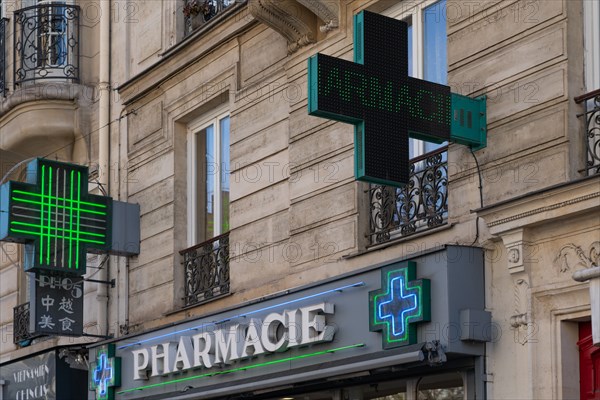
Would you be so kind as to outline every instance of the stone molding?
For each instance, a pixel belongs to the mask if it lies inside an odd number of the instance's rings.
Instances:
[[[325,22],[325,25],[320,25],[320,32],[327,32],[339,27],[339,20],[340,8],[338,0],[296,0],[299,2]]]
[[[587,254],[583,249],[583,246],[580,246],[573,243],[569,243],[563,246],[562,246],[554,260],[554,262],[560,272],[565,273],[580,266],[584,269],[588,269],[600,265],[600,241],[595,241],[589,245]]]
[[[276,31],[286,38],[288,42],[288,54],[293,53],[302,47],[316,42],[317,33],[316,30],[316,15],[310,10],[295,0],[250,0],[248,5],[250,13],[258,20]],[[321,3],[316,0],[311,3]]]
[[[526,212],[502,219],[491,222],[487,225],[490,227],[517,220],[522,218],[552,210],[584,201],[595,198],[596,197],[600,197],[600,192],[597,192],[562,202],[553,204],[548,206],[537,208]]]

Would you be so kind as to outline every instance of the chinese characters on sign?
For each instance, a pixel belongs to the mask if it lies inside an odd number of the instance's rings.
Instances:
[[[31,273],[31,306],[30,331],[47,334],[79,336],[83,335],[83,279],[75,276],[52,276],[40,274],[34,277]]]

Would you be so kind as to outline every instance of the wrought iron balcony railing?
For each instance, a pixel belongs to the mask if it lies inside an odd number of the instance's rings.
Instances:
[[[229,258],[229,232],[187,249],[180,251],[184,259],[183,263],[185,270],[185,306],[195,305],[207,302],[217,297],[228,294],[230,289]]]
[[[445,224],[447,219],[448,205],[448,175],[447,146],[418,157],[411,159],[409,183],[401,188],[396,188],[379,185],[371,185],[369,190],[370,200],[370,235],[372,244],[380,244],[396,237],[408,236],[418,232]]]
[[[186,0],[184,7],[185,25],[185,35],[188,35],[197,29],[203,26],[221,14],[235,4],[237,0]]]
[[[600,89],[599,89],[575,98],[575,103],[580,103],[585,102],[586,111],[584,113],[576,116],[581,118],[585,118],[586,125],[585,132],[585,139],[587,156],[585,169],[586,175],[600,174]]]
[[[30,322],[30,303],[28,302],[14,307],[13,312],[13,343],[21,346],[25,346],[29,345],[31,340],[44,336],[39,334],[32,334],[29,332]]]
[[[16,86],[30,81],[49,80],[67,80],[75,83],[79,81],[79,29],[80,7],[59,2],[50,2],[14,11],[14,81]]]
[[[6,27],[9,19],[4,18],[0,18],[0,95],[4,95],[6,92],[6,71],[7,67],[6,58]]]

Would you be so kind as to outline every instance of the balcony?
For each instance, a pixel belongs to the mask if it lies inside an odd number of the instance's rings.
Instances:
[[[370,229],[369,234],[372,245],[380,244],[396,238],[407,236],[443,225],[447,222],[448,206],[448,177],[447,146],[418,157],[411,159],[410,168],[409,183],[401,188],[396,188],[379,185],[371,185],[369,192],[370,214]]]
[[[194,31],[206,25],[210,21],[223,14],[224,12],[230,10],[237,0],[187,0],[183,9],[185,25],[185,34],[186,36],[190,34]]]
[[[185,306],[189,306],[198,305],[228,294],[230,289],[229,258],[229,232],[187,249],[180,251],[184,259],[183,263],[185,270],[185,293],[184,302]]]
[[[55,80],[79,83],[79,29],[80,7],[61,3],[46,3],[21,9],[14,12],[14,85],[18,86],[28,82],[35,82],[47,80]]]
[[[584,118],[585,124],[585,133],[586,155],[585,172],[587,176],[596,174],[600,174],[600,89],[591,92],[575,98],[575,102],[579,104],[584,102],[586,111],[582,114],[576,116],[580,118]]]
[[[6,70],[7,66],[6,59],[6,27],[9,20],[5,18],[1,18],[0,21],[0,96],[4,96],[6,92]]]
[[[38,334],[33,336],[29,331],[30,321],[30,303],[28,302],[14,307],[13,312],[13,343],[18,345],[24,347],[29,345],[31,340],[43,336]]]

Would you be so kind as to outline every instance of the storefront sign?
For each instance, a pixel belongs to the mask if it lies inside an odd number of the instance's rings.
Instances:
[[[90,364],[89,383],[89,390],[96,392],[96,400],[114,400],[114,395],[115,387],[120,386],[121,374],[121,357],[115,357],[115,348],[114,344],[108,344],[99,349],[96,356],[96,361]]]
[[[407,26],[405,22],[363,10],[354,17],[354,62],[320,54],[310,57],[308,68],[308,92],[309,114],[348,123],[355,125],[355,179],[399,187],[409,181],[409,137],[439,143],[449,140],[479,148],[485,145],[485,99],[477,100],[451,93],[448,86],[413,78],[408,75],[408,39]]]
[[[314,305],[267,315],[264,319],[251,318],[247,324],[237,323],[217,328],[213,326],[192,336],[180,336],[177,344],[169,341],[145,348],[132,350],[134,380],[144,380],[149,378],[201,367],[208,369],[218,366],[229,365],[236,361],[268,353],[283,352],[290,348],[332,341],[335,333],[334,327],[326,324],[325,314],[334,314],[334,305],[327,303],[320,303]]]
[[[121,357],[121,383],[115,390],[115,399],[127,400],[189,398],[220,398],[232,395],[251,396],[265,388],[289,385],[314,379],[318,380],[402,364],[402,368],[422,367],[426,361],[445,362],[440,352],[458,357],[482,356],[487,332],[495,333],[489,319],[476,317],[486,313],[484,307],[483,255],[481,249],[456,246],[447,246],[416,257],[410,261],[399,261],[383,267],[373,267],[341,277],[247,303],[221,312],[116,340],[114,357]],[[103,346],[90,351],[90,362],[95,364],[92,373],[98,385],[114,376],[110,364],[111,355],[103,356]],[[440,349],[437,355],[424,356],[425,349]],[[97,393],[90,391],[88,400],[98,400]]]
[[[44,274],[40,274],[31,277],[30,308],[30,333],[60,335],[79,336],[83,335],[83,279],[76,276],[51,276]]]
[[[88,167],[43,159],[36,159],[28,165],[27,182],[8,182],[0,187],[0,199],[3,207],[0,213],[0,240],[26,243],[25,269],[35,271],[51,271],[81,275],[86,274],[86,255],[88,251],[107,252],[111,247],[111,220],[112,198],[88,194]]]
[[[54,352],[49,352],[7,365],[1,367],[1,379],[5,381],[3,390],[4,398],[13,400],[47,400],[56,399],[56,390],[55,388],[56,382],[55,356]]]
[[[430,281],[426,279],[416,280],[416,263],[409,261],[406,266],[400,268],[395,266],[382,269],[381,274],[381,289],[370,292],[369,300],[370,304],[370,331],[382,331],[383,348],[387,349],[417,343],[417,330],[414,323],[430,321]]]

